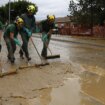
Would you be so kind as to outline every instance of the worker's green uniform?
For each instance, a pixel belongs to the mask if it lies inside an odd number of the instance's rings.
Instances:
[[[3,36],[6,43],[6,44],[8,51],[8,59],[12,62],[14,62],[15,58],[14,55],[16,48],[16,44],[14,40],[10,38],[10,33],[14,33],[14,38],[17,38],[18,32],[17,26],[14,22],[14,24],[9,24],[6,28],[5,33],[4,31],[4,36]]]
[[[0,30],[4,29],[3,28],[3,25],[1,21],[0,22]]]
[[[3,25],[1,21],[0,22],[0,32],[1,30],[0,34],[2,34]],[[1,51],[2,46],[1,43],[1,36],[3,35],[0,35],[0,53]]]
[[[22,43],[22,48],[25,53],[25,55],[27,58],[28,59],[29,58],[28,45],[29,39],[32,34],[32,33],[35,29],[35,25],[36,27],[35,23],[35,19],[34,15],[31,15],[31,16],[26,13],[27,14],[22,14],[21,17],[24,21],[24,26],[20,32],[20,34],[22,38],[23,44]],[[20,56],[23,56],[23,53],[21,49],[20,50],[19,54],[20,52]],[[30,33],[31,31],[31,35],[29,35],[25,29],[27,29]]]
[[[55,28],[55,24],[53,23],[49,23],[49,21],[47,20],[45,20],[41,22],[41,27],[42,25],[41,29],[42,27],[41,32],[42,30],[42,34],[43,48],[41,54],[42,57],[46,58],[47,54],[47,49],[46,42],[48,46],[50,39],[51,36],[47,35],[47,34],[50,30],[51,29]],[[43,40],[44,37],[47,37],[47,40]]]

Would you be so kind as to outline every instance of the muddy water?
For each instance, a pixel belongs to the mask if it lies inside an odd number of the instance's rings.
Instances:
[[[87,72],[84,72],[81,77],[81,93],[85,95],[84,96],[88,97],[87,100],[85,98],[82,102],[86,104],[86,105],[105,104],[105,89],[104,91],[105,85],[105,63],[104,65],[105,59],[105,48],[94,46],[81,44],[81,45],[74,44],[74,45],[71,43],[68,44],[66,43],[62,44],[59,44],[60,48],[59,47],[61,53],[64,58],[63,60],[70,60],[74,62],[75,63],[73,64],[78,63],[85,68],[86,71],[87,69]],[[88,98],[92,100],[90,102],[88,99]],[[100,43],[102,42],[97,42]],[[85,99],[85,103],[84,101]],[[61,50],[62,49],[64,50]]]
[[[60,87],[57,89],[57,88],[52,90],[52,91],[51,95],[52,99],[49,105],[55,105],[53,104],[58,105],[79,105],[80,103],[80,97],[81,99],[79,92],[80,92],[80,88],[79,79],[77,78],[72,78],[68,79],[66,82],[65,80],[64,86]]]
[[[85,95],[98,102],[105,104],[105,88],[104,90],[105,86],[105,76],[102,76],[94,73],[92,72],[86,71],[82,74],[81,79],[81,93],[83,93]]]
[[[29,105],[33,105],[37,102],[41,103],[38,105],[80,105],[80,99],[81,101],[80,92],[80,87],[79,78],[73,78],[75,79],[70,78],[64,82],[64,85],[57,88],[50,88],[44,89],[40,91],[40,97],[38,97],[34,99],[29,100]]]
[[[105,103],[105,89],[104,91],[105,85],[105,64],[104,66],[105,58],[105,49],[100,47],[85,45],[76,45],[64,43],[65,44],[61,43],[58,43],[58,46],[57,46],[53,48],[57,48],[59,45],[59,52],[61,55],[63,59],[60,60],[64,61],[68,61],[71,60],[75,63],[78,63],[84,67],[87,71],[82,74],[82,76],[80,76],[81,80],[81,84],[80,85],[81,89],[80,91],[82,98],[80,102],[82,103],[79,105],[104,105]]]
[[[90,46],[80,45],[76,45],[65,43],[56,42],[51,42],[50,46],[53,53],[54,54],[61,54],[61,58],[58,60],[48,60],[51,64],[48,66],[41,68],[36,68],[24,70],[19,70],[17,75],[12,76],[8,76],[4,78],[0,79],[0,102],[3,101],[2,104],[4,105],[8,105],[9,101],[11,105],[62,105],[105,105],[105,89],[104,91],[105,85],[105,73],[104,69],[105,65],[104,66],[105,56],[105,49],[99,48],[95,48]],[[33,48],[32,44],[29,43],[31,47],[30,49],[29,47],[30,55],[33,57],[32,62],[36,63],[40,62],[40,60],[36,52]],[[81,68],[76,66],[72,69],[73,74],[76,75],[71,78],[70,77],[72,73],[71,72],[71,65],[65,64],[69,61],[70,61],[74,62],[72,64],[76,65],[76,63],[78,63],[83,66],[85,70],[81,73],[80,74]],[[18,62],[23,63],[24,65],[24,61],[21,61],[18,54],[19,48],[16,52],[16,63],[19,64]],[[42,43],[39,42],[39,40],[36,40],[38,51],[41,52],[42,47]],[[6,61],[6,56],[5,55],[2,59]],[[64,81],[63,77],[68,78],[68,77],[70,78]],[[62,81],[65,83],[61,86]],[[61,62],[61,61],[65,63],[64,64],[62,63]],[[51,62],[56,62],[54,63]]]
[[[32,99],[29,99],[28,102],[29,105],[104,105],[104,100],[98,99],[103,95],[104,97],[104,93],[103,93],[99,91],[98,93],[96,92],[98,87],[95,86],[98,86],[93,84],[96,84],[93,79],[91,78],[93,77],[90,77],[90,81],[92,79],[93,81],[92,83],[91,81],[92,87],[92,89],[88,88],[87,89],[88,85],[82,80],[79,79],[81,78],[76,77],[74,78],[68,78],[64,83],[64,85],[57,88],[50,88],[42,89],[40,92],[40,96],[36,98]],[[82,77],[84,75],[83,73]],[[101,87],[100,85],[99,87]],[[93,96],[92,94],[93,92]],[[98,94],[99,92],[99,96]],[[97,96],[99,97],[96,97]]]
[[[105,47],[94,46],[86,44],[72,43],[61,42],[51,41],[50,46],[49,46],[53,52],[53,53],[57,53],[55,54],[59,53],[61,56],[61,60],[65,62],[66,61],[72,60],[72,61],[77,63],[91,65],[98,66],[104,68],[105,68],[104,61],[105,63]],[[86,43],[88,43],[88,40],[86,40]],[[97,43],[101,43],[100,41]],[[98,61],[100,62],[97,62]]]

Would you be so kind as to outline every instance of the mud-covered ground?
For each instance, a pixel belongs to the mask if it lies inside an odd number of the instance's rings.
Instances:
[[[3,105],[104,105],[105,103],[105,89],[104,91],[105,83],[105,64],[104,66],[105,58],[105,47],[93,46],[85,44],[74,43],[70,42],[56,41],[51,41],[50,46],[49,46],[52,51],[53,54],[60,54],[60,59],[57,59],[49,60],[47,61],[51,64],[49,65],[38,67],[32,67],[25,69],[18,69],[20,65],[21,66],[25,66],[32,65],[36,63],[40,64],[42,62],[39,57],[32,44],[30,40],[29,45],[29,49],[30,55],[32,58],[28,65],[25,58],[23,61],[19,56],[19,50],[18,45],[15,55],[16,60],[14,65],[11,66],[10,62],[8,61],[7,60],[7,56],[6,58],[7,52],[6,47],[4,41],[1,43],[3,44],[3,48],[0,56],[1,58],[1,66],[0,66],[3,71],[4,72],[17,70],[16,74],[9,75],[3,76],[5,77],[0,78],[0,104]],[[41,52],[42,47],[42,43],[40,39],[38,38],[33,38],[36,46],[39,52]],[[76,38],[74,39],[80,41],[80,39]],[[102,41],[98,40],[100,41],[98,42],[102,44]],[[87,43],[89,42],[85,39]],[[50,55],[50,51],[48,54]],[[91,40],[88,41],[91,42]]]

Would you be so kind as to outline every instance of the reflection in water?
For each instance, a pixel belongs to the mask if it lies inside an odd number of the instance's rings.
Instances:
[[[45,89],[41,91],[42,94],[40,98],[41,105],[104,105],[105,103],[105,89],[104,91],[105,84],[104,86],[105,77],[101,77],[94,73],[93,73],[86,71],[82,74],[81,78],[81,82],[78,81],[80,81],[79,78],[70,78],[66,81],[65,81],[64,85],[59,87],[60,88],[56,88],[50,89],[52,88]]]
[[[52,91],[51,95],[52,99],[50,104],[48,105],[80,105],[80,100],[81,98],[79,92],[80,94],[80,87],[79,78],[71,78],[66,81],[65,82],[64,86],[54,89]]]
[[[64,85],[57,88],[48,88],[40,90],[39,89],[40,96],[36,98],[32,99],[29,100],[29,105],[104,105],[105,98],[103,97],[105,97],[105,93],[103,88],[102,87],[103,82],[105,78],[101,77],[103,78],[98,78],[98,76],[96,74],[90,73],[86,71],[81,76],[81,80],[80,82],[80,78],[76,77],[77,78],[72,78],[66,79],[68,80],[64,82]],[[97,81],[98,79],[98,83]],[[103,86],[104,88],[104,85]]]
[[[59,87],[60,88],[52,88],[54,89],[50,88],[40,90],[40,95],[41,93],[40,97],[38,97],[34,99],[29,100],[29,105],[80,105],[80,98],[81,100],[80,91],[80,87],[79,78],[72,78],[68,79],[67,81],[65,81],[64,85]]]

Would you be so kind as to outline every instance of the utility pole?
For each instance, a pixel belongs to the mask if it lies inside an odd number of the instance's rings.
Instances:
[[[10,25],[11,15],[10,17],[11,5],[11,1],[9,0],[9,23]]]
[[[89,1],[91,2],[91,35],[93,35],[93,0]]]

